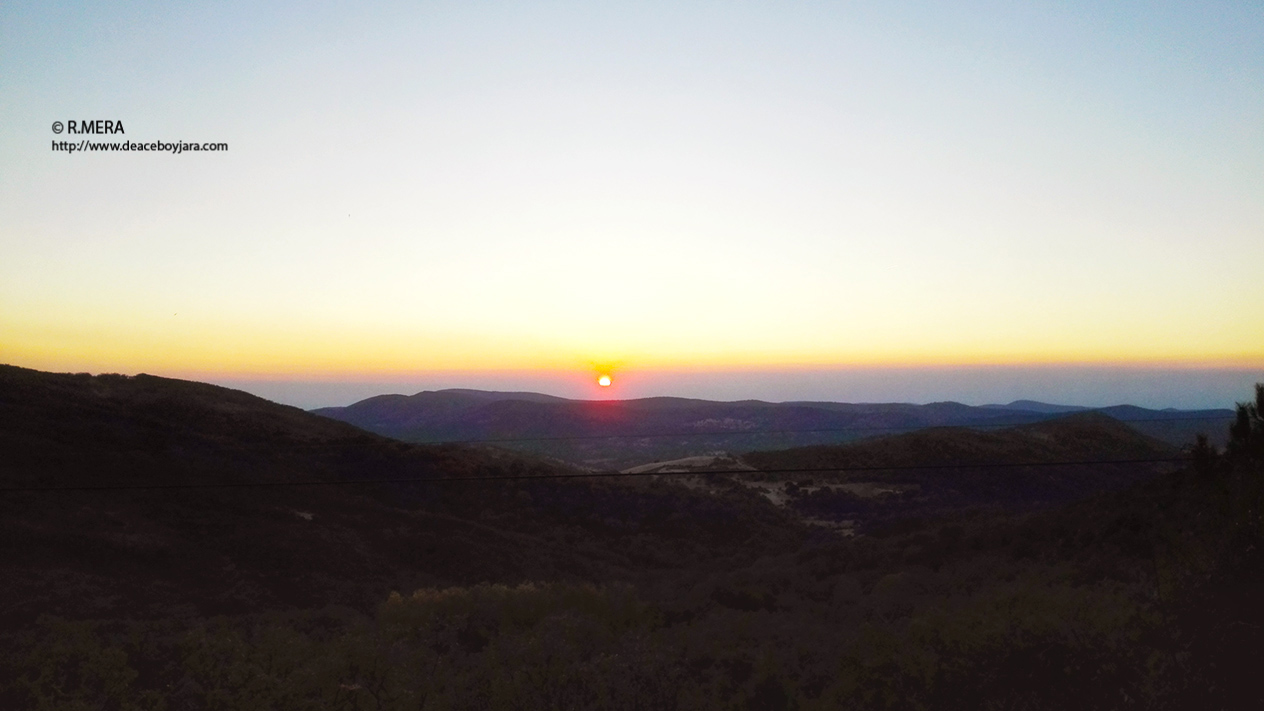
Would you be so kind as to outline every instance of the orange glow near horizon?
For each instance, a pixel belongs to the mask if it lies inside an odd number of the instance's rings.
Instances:
[[[284,344],[282,336],[249,341],[221,339],[110,338],[100,334],[86,343],[71,343],[53,338],[0,342],[0,363],[56,372],[145,372],[191,378],[222,376],[265,379],[355,380],[449,372],[494,373],[533,372],[557,374],[586,372],[604,390],[614,385],[611,370],[587,366],[581,356],[566,357],[537,343],[522,347],[510,358],[498,339],[475,339],[462,343],[383,343],[379,349],[363,341],[345,347],[296,339]],[[939,353],[803,354],[739,353],[643,354],[623,360],[623,369],[647,372],[696,372],[791,371],[843,368],[891,368],[1093,366],[1136,368],[1264,368],[1264,353],[1107,353],[1103,352],[1015,353],[954,352],[946,349]]]
[[[183,377],[236,377],[270,379],[353,380],[447,372],[527,372],[570,373],[591,383],[627,371],[790,371],[826,368],[891,368],[1101,365],[1146,368],[1264,368],[1264,347],[1243,348],[1244,343],[1264,344],[1264,332],[1247,319],[1231,320],[1176,339],[1161,328],[1071,331],[1052,323],[1046,331],[1009,332],[1005,339],[978,325],[910,334],[894,328],[871,334],[843,320],[816,331],[801,332],[770,323],[767,330],[736,336],[726,330],[683,329],[665,321],[661,330],[625,328],[618,339],[608,333],[580,333],[559,326],[534,333],[461,332],[453,328],[394,327],[391,323],[319,323],[302,319],[232,318],[193,313],[139,314],[84,311],[41,314],[34,309],[0,314],[0,362],[47,371],[149,373]]]

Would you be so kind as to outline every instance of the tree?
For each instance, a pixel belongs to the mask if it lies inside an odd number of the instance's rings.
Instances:
[[[1264,383],[1257,383],[1255,387],[1255,402],[1245,402],[1237,404],[1235,421],[1230,425],[1230,438],[1226,452],[1235,463],[1250,465],[1264,465]]]
[[[1209,442],[1207,435],[1199,433],[1190,453],[1194,471],[1200,478],[1208,478],[1214,476],[1217,472],[1220,459],[1216,447]]]

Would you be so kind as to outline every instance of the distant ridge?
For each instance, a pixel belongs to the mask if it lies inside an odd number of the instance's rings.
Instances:
[[[449,393],[466,396],[484,401],[519,400],[534,402],[569,402],[567,398],[532,392],[518,391],[486,391],[474,389],[455,388],[432,391],[438,394]],[[423,391],[420,395],[428,391]]]
[[[1127,423],[1138,431],[1178,447],[1193,441],[1195,433],[1208,433],[1215,442],[1233,416],[1232,410],[1154,410],[1128,405],[1092,408],[1020,400],[1004,405],[971,406],[955,402],[938,402],[921,405],[904,403],[851,403],[800,401],[775,403],[753,400],[725,402],[669,397],[603,401],[570,399],[533,393],[449,389],[405,395],[380,395],[343,407],[320,408],[311,412],[348,423],[379,434],[411,442],[482,442],[562,459],[589,467],[618,469],[722,451],[734,453],[840,443],[940,426],[991,428],[1032,423],[1071,413],[1094,411]]]
[[[1066,413],[1084,411],[1091,408],[1076,406],[1052,404],[1031,400],[1016,400],[1008,404],[1004,405],[992,404],[981,406],[990,409],[1018,410],[1053,414],[1058,413]]]

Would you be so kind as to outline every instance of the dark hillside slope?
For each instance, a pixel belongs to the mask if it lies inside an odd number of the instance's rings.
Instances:
[[[1131,405],[1119,405],[1097,408],[1051,404],[1027,400],[1018,400],[1005,405],[985,405],[984,408],[1002,411],[1037,413],[1056,415],[1078,412],[1097,412],[1127,423],[1135,429],[1147,435],[1178,446],[1185,446],[1193,443],[1197,435],[1201,434],[1208,437],[1209,441],[1218,446],[1223,446],[1227,440],[1227,429],[1234,416],[1233,409],[1182,410],[1170,408],[1159,410],[1143,408]]]
[[[413,478],[565,474],[569,470],[504,452],[409,445],[229,389],[149,376],[51,374],[0,366],[0,521],[0,626],[26,623],[42,613],[81,616],[207,614],[338,603],[372,607],[391,589],[489,581],[621,579],[631,571],[715,564],[732,555],[741,560],[795,539],[797,529],[762,501],[739,490],[717,498],[643,482],[548,480],[287,486],[286,482]],[[141,487],[216,486],[179,489],[28,490],[121,486]]]
[[[972,507],[1033,508],[1068,502],[1104,491],[1118,490],[1175,467],[1174,463],[1143,461],[1178,458],[1177,448],[1146,436],[1113,419],[1096,413],[1079,413],[1040,423],[987,431],[958,428],[937,428],[837,446],[809,447],[770,452],[749,452],[742,461],[763,471],[808,470],[802,473],[781,473],[773,476],[807,485],[789,488],[795,495],[794,507],[807,514],[831,520],[850,520],[873,523],[930,515]]]
[[[1169,456],[1177,452],[1175,447],[1144,435],[1110,417],[1093,412],[1065,416],[1045,422],[988,431],[951,427],[928,429],[912,433],[870,439],[839,446],[815,446],[771,452],[755,452],[745,456],[748,462],[779,466],[819,466],[842,467],[869,466],[900,466],[1031,461],[1035,462],[1114,458],[1118,459]]]
[[[0,365],[0,445],[5,453],[0,465],[6,484],[71,486],[142,481],[146,484],[232,482],[411,473],[423,474],[447,458],[437,449],[393,447],[389,440],[346,425],[236,391],[205,384],[147,376],[52,374]]]

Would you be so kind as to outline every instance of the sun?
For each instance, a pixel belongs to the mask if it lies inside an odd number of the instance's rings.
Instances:
[[[612,382],[612,378],[607,374],[603,374],[598,377],[597,382],[601,387],[607,387],[611,386]]]

